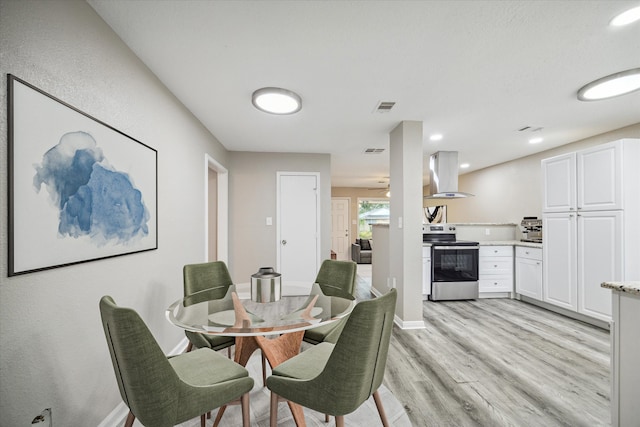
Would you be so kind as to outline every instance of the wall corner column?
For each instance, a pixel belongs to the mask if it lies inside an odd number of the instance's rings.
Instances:
[[[389,285],[395,283],[398,293],[395,322],[403,329],[424,328],[422,309],[422,236],[421,232],[423,201],[423,150],[422,146],[423,132],[423,123],[419,121],[403,121],[390,132],[390,193],[389,258]]]

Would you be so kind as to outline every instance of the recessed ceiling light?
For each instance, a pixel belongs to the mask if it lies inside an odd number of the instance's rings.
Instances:
[[[267,87],[256,90],[252,95],[252,102],[255,107],[262,111],[273,114],[283,115],[296,113],[302,108],[302,101],[300,96],[293,92],[285,89],[273,87]]]
[[[626,11],[616,16],[610,21],[610,25],[619,27],[620,26],[624,26],[632,23],[636,21],[640,20],[640,6],[637,6]]]
[[[535,144],[539,143],[543,141],[543,138],[541,137],[537,137],[529,139],[529,143],[534,144]]]
[[[589,101],[605,99],[622,95],[636,91],[640,89],[640,68],[636,68],[617,73],[598,79],[582,87],[578,92],[577,96],[580,101]]]
[[[433,134],[428,138],[432,141],[439,141],[443,139],[443,135],[441,134]]]
[[[470,164],[468,163],[461,163],[459,167],[463,169],[469,168],[470,166]]]

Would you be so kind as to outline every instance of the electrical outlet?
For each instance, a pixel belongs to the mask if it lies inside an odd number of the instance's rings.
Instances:
[[[490,235],[491,231],[489,228],[486,228],[485,231],[485,235],[488,236]]]

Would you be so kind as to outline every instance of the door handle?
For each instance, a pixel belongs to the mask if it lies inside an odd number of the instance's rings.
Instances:
[[[287,241],[286,240],[282,240],[281,243],[282,245],[286,245],[287,243]]]

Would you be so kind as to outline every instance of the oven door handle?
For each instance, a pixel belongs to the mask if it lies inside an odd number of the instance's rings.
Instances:
[[[433,249],[436,250],[479,250],[479,246],[433,246]]]

